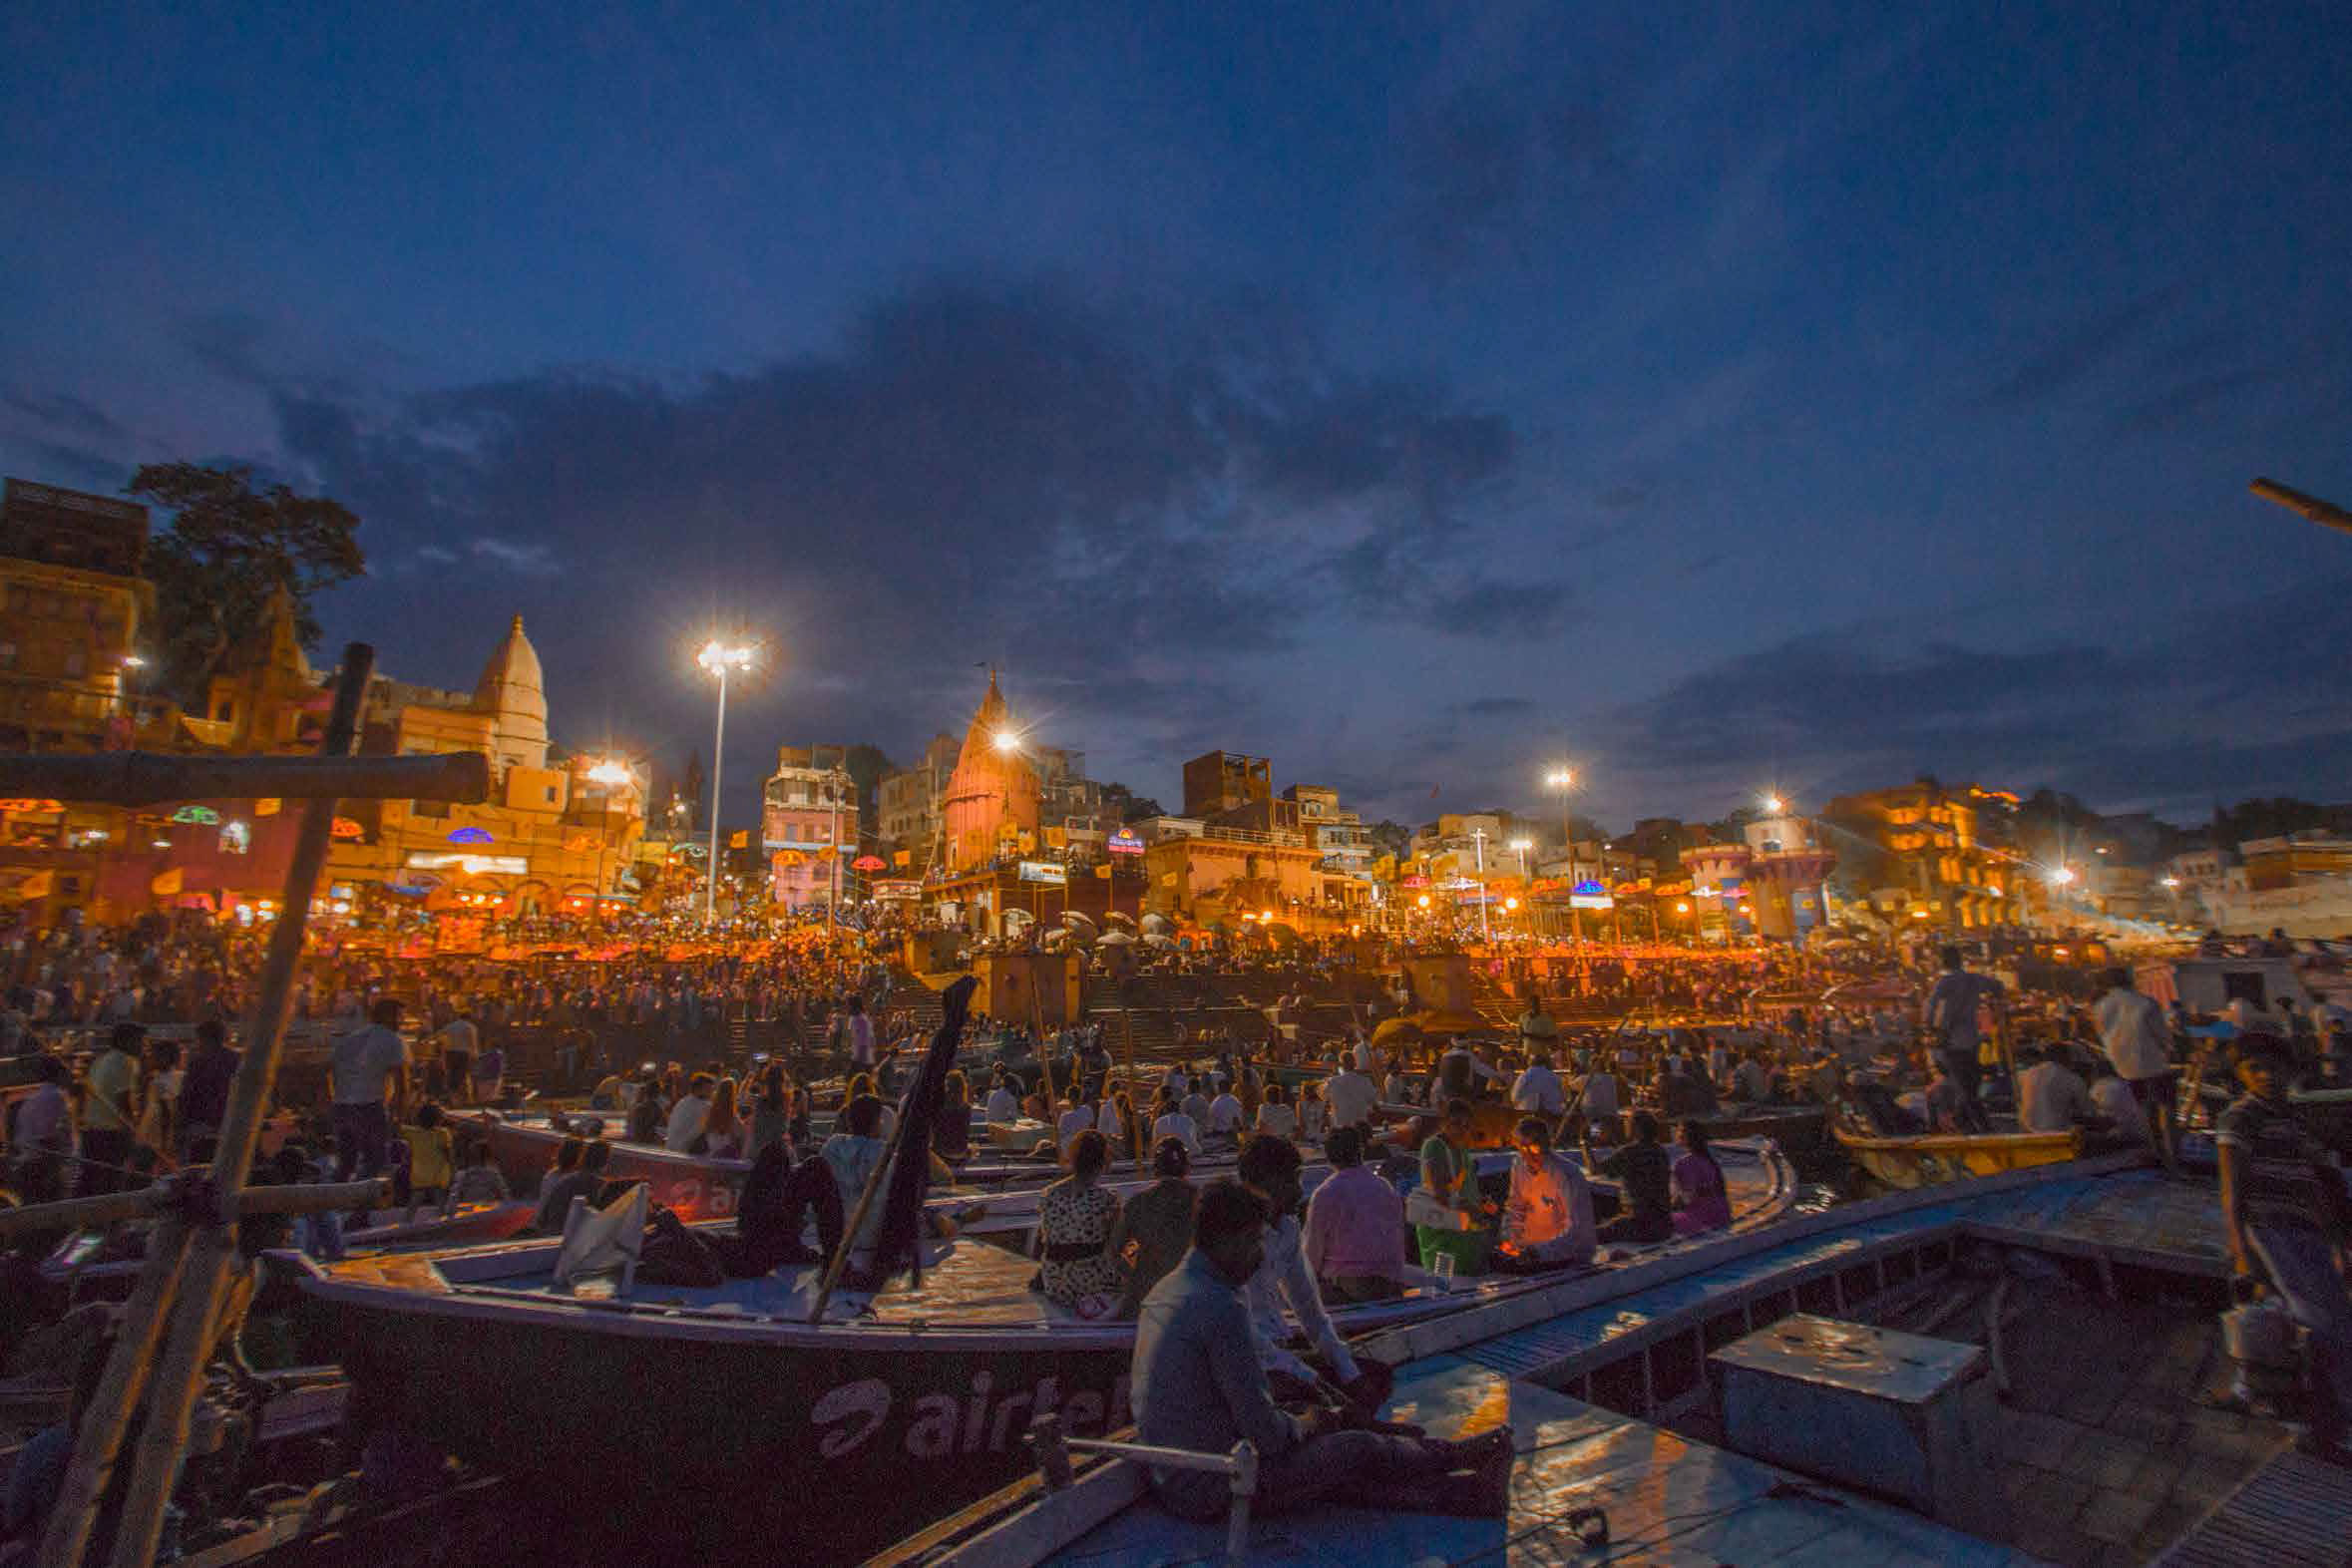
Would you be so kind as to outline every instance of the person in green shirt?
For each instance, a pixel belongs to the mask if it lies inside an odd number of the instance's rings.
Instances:
[[[1407,1209],[1414,1225],[1422,1267],[1435,1270],[1439,1256],[1452,1257],[1454,1275],[1465,1278],[1486,1272],[1491,1237],[1486,1223],[1498,1207],[1481,1195],[1469,1142],[1472,1135],[1472,1112],[1468,1100],[1458,1097],[1446,1101],[1444,1122],[1420,1149],[1421,1186]]]

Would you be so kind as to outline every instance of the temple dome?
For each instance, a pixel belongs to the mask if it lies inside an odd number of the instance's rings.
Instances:
[[[531,767],[544,767],[549,740],[546,702],[541,661],[525,633],[523,617],[517,614],[500,646],[494,651],[476,686],[473,707],[493,716],[499,758]]]

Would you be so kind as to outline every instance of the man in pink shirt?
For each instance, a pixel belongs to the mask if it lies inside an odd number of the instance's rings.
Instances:
[[[1334,1171],[1309,1201],[1302,1242],[1304,1256],[1327,1294],[1344,1301],[1376,1301],[1401,1295],[1405,1274],[1403,1200],[1387,1182],[1362,1164],[1364,1134],[1359,1127],[1341,1126],[1328,1134],[1325,1151]]]

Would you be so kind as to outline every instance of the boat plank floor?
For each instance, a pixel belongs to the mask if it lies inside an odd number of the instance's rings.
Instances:
[[[2007,1548],[1980,1542],[1892,1507],[1846,1497],[1832,1504],[1782,1470],[1697,1443],[1644,1422],[1514,1379],[1456,1357],[1435,1357],[1404,1370],[1391,1411],[1445,1436],[1471,1435],[1507,1421],[1519,1450],[1508,1519],[1485,1520],[1328,1506],[1252,1522],[1250,1560],[1327,1568],[1374,1568],[1388,1564],[1596,1560],[1637,1564],[1800,1561],[1810,1564],[1929,1565],[1995,1568],[2033,1561]],[[1071,1568],[1161,1568],[1222,1558],[1224,1525],[1187,1523],[1148,1503],[1128,1508],[1047,1560]],[[1600,1506],[1608,1516],[1613,1544],[1602,1553],[1589,1552],[1564,1522],[1570,1509]]]

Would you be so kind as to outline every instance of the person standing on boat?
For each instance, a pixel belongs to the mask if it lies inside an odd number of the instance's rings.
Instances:
[[[1728,1186],[1721,1164],[1711,1152],[1705,1123],[1697,1118],[1682,1122],[1680,1133],[1684,1151],[1673,1163],[1670,1173],[1676,1207],[1672,1222],[1678,1235],[1686,1236],[1727,1228],[1733,1223]]]
[[[2170,1058],[2170,1030],[2159,1003],[2137,989],[2130,969],[2116,966],[2104,974],[2108,988],[2095,1006],[2094,1015],[2101,1042],[2118,1075],[2141,1107],[2161,1165],[2169,1175],[2179,1175],[2174,1146],[2173,1118],[2177,1102],[2177,1080]]]
[[[1511,1166],[1509,1194],[1503,1210],[1502,1239],[1490,1262],[1497,1273],[1528,1274],[1590,1262],[1597,1247],[1597,1227],[1589,1183],[1578,1165],[1553,1151],[1552,1120],[1532,1114],[1519,1121],[1514,1136],[1519,1157]]]
[[[370,1178],[385,1167],[395,1116],[405,1109],[409,1051],[399,1032],[403,1004],[396,998],[386,997],[375,1002],[369,1011],[369,1025],[336,1037],[329,1063],[338,1182]]]
[[[2217,1126],[2221,1205],[2234,1274],[2238,1281],[2266,1280],[2309,1336],[2317,1386],[2309,1440],[2316,1446],[2341,1450],[2352,1411],[2352,1294],[2347,1291],[2347,1202],[2341,1175],[2287,1102],[2287,1086],[2294,1064],[2288,1048],[2273,1035],[2241,1036],[2235,1066],[2244,1093],[2225,1110]]]
[[[1981,1029],[1979,1020],[1980,1006],[1998,1007],[2003,992],[1998,980],[1966,971],[1962,951],[1956,944],[1941,948],[1943,973],[1929,992],[1924,1005],[1923,1023],[1933,1036],[1962,1098],[1961,1125],[1969,1133],[1985,1133],[1993,1130],[1979,1098]]]
[[[1142,1306],[1132,1367],[1132,1400],[1142,1443],[1201,1453],[1224,1454],[1245,1437],[1258,1449],[1260,1465],[1251,1511],[1261,1518],[1325,1501],[1485,1517],[1507,1516],[1512,1449],[1508,1423],[1465,1443],[1335,1427],[1320,1407],[1297,1417],[1277,1406],[1266,1372],[1254,1352],[1255,1334],[1240,1291],[1262,1268],[1268,1235],[1266,1205],[1258,1193],[1236,1182],[1220,1181],[1201,1192],[1191,1247],[1180,1266],[1149,1293]],[[1151,1484],[1161,1503],[1184,1518],[1207,1521],[1224,1518],[1232,1497],[1227,1476],[1152,1465]]]

